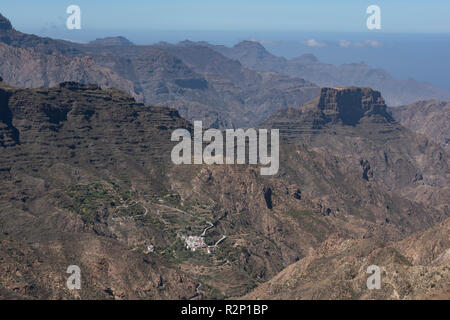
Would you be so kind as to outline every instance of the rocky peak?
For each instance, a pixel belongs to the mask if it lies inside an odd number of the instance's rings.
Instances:
[[[300,108],[290,108],[282,110],[274,115],[262,124],[263,127],[279,128],[281,133],[289,139],[297,140],[304,134],[320,134],[326,127],[333,126],[335,130],[339,128],[344,129],[355,126],[361,123],[365,126],[369,123],[382,126],[394,122],[392,116],[388,113],[384,100],[379,92],[369,88],[353,87],[338,87],[336,88],[322,88],[318,96],[314,99],[306,103]]]
[[[13,28],[11,22],[5,17],[0,13],[0,30],[12,30]]]
[[[387,112],[387,108],[384,100],[379,92],[369,88],[351,87],[339,87],[335,88],[322,88],[318,98],[317,107],[330,122],[341,122],[348,125],[356,125],[362,117],[370,117],[375,115],[379,115],[386,120],[393,121]]]

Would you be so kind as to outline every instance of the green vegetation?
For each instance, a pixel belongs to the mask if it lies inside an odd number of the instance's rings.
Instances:
[[[80,215],[84,222],[92,224],[97,220],[99,211],[103,208],[107,216],[108,212],[108,206],[115,206],[119,199],[110,194],[108,190],[100,183],[93,183],[95,184],[83,185],[77,185],[69,187],[66,193],[69,199],[66,203],[63,203],[63,207]]]
[[[130,191],[122,189],[121,187],[113,182],[107,183],[96,182],[89,184],[82,184],[71,186],[67,189],[61,203],[62,207],[80,215],[82,219],[85,223],[92,224],[101,219],[106,219],[112,211],[121,216],[129,216],[143,214],[145,210],[142,205],[138,204],[125,206],[120,207],[123,202],[131,203],[133,198],[137,196]]]
[[[206,254],[201,251],[202,250],[197,251],[193,251],[186,249],[183,239],[177,238],[175,242],[164,250],[162,254],[166,259],[175,264],[179,264],[183,262],[188,261],[197,265],[211,265],[210,257]]]

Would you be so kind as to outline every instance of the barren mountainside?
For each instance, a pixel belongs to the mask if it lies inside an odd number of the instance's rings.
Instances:
[[[232,127],[251,127],[266,119],[274,112],[290,106],[298,106],[315,96],[319,89],[316,85],[301,79],[246,69],[239,62],[232,60],[209,48],[202,46],[168,45],[138,46],[132,45],[124,38],[120,37],[95,40],[89,44],[80,44],[28,35],[7,27],[0,31],[1,52],[4,58],[0,63],[0,75],[10,84],[26,88],[43,86],[50,87],[64,81],[74,81],[87,84],[94,83],[104,88],[115,88],[126,91],[139,101],[149,104],[175,107],[187,120],[203,120],[206,126],[221,128]],[[1,21],[7,21],[1,14]]]
[[[444,149],[448,152],[450,151],[450,129],[449,125],[450,121],[450,102],[443,102],[436,100],[427,100],[423,101],[419,101],[409,105],[389,109],[395,119],[404,126],[427,137],[431,140],[442,145]]]
[[[386,101],[389,106],[397,106],[411,103],[420,100],[431,99],[450,100],[450,92],[426,82],[419,82],[413,79],[401,80],[394,78],[386,71],[382,69],[374,69],[364,63],[355,63],[345,64],[337,66],[320,62],[316,57],[311,54],[306,54],[289,60],[281,57],[277,57],[268,52],[260,43],[251,41],[243,41],[230,48],[223,46],[209,46],[228,57],[238,60],[245,66],[257,70],[274,72],[293,77],[298,77],[312,82],[322,87],[351,86],[355,86],[370,87],[381,92]]]
[[[191,125],[170,108],[144,106],[121,91],[68,82],[49,89],[21,89],[0,83],[0,173],[2,177],[0,205],[0,236],[2,255],[0,293],[5,298],[77,298],[64,285],[67,265],[80,265],[87,288],[79,292],[81,298],[194,299],[235,297],[244,295],[294,263],[307,257],[327,239],[336,234],[343,239],[364,239],[372,243],[398,241],[430,227],[449,216],[445,200],[416,198],[403,191],[441,187],[442,197],[447,190],[438,184],[448,171],[446,158],[435,158],[423,141],[419,149],[411,131],[410,145],[394,144],[387,148],[388,159],[397,163],[408,160],[411,170],[422,170],[423,181],[410,179],[410,173],[401,171],[386,185],[387,169],[364,155],[352,156],[292,140],[282,141],[280,153],[280,172],[274,177],[261,177],[257,167],[242,165],[223,166],[188,165],[174,166],[170,160],[171,143],[170,134],[176,127],[191,130]],[[342,100],[353,104],[334,104],[337,92],[327,89],[323,107],[333,119],[346,118],[346,108],[355,108],[356,97],[364,102],[360,112],[384,117],[384,106],[378,93],[366,89],[353,88],[342,90]],[[207,245],[217,244],[214,254],[186,249],[184,237],[203,234]],[[352,131],[353,139],[368,139],[351,124],[337,121],[335,139],[346,141],[346,130]],[[415,162],[409,152],[419,152],[422,162]],[[381,129],[392,120],[377,118]],[[382,144],[378,142],[370,148],[377,155]],[[423,163],[433,167],[433,172],[422,169]],[[153,252],[148,251],[148,245],[154,246]],[[390,292],[382,297],[391,298]]]
[[[267,282],[244,297],[244,299],[286,299],[290,300],[309,299],[435,299],[449,300],[450,296],[449,267],[450,262],[449,247],[450,218],[429,230],[419,233],[400,242],[384,243],[367,240],[343,239],[336,236],[331,237],[312,253],[284,270]],[[366,285],[367,274],[366,270],[371,264],[381,267],[381,290],[367,290]],[[415,257],[419,253],[431,258],[427,259],[419,259]]]

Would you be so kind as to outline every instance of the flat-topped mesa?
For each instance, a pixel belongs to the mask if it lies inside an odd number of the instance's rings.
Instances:
[[[59,88],[62,88],[67,89],[73,91],[79,91],[98,90],[103,90],[98,85],[94,84],[84,84],[76,82],[70,81],[66,82],[63,82],[58,85]]]
[[[317,107],[323,114],[328,122],[341,122],[347,125],[356,125],[363,118],[367,118],[375,116],[379,116],[379,120],[391,122],[393,120],[387,112],[387,108],[384,100],[379,92],[369,88],[353,87],[338,87],[334,88],[322,88],[317,102]]]
[[[289,139],[296,140],[300,139],[302,135],[319,134],[333,126],[333,130],[345,130],[358,125],[365,127],[369,125],[381,128],[394,122],[392,116],[387,112],[387,108],[384,100],[379,92],[369,88],[353,87],[337,87],[335,88],[322,88],[318,96],[314,99],[302,105],[301,108],[292,108],[284,109],[275,114],[264,122],[260,127],[271,128],[279,128],[282,136]]]
[[[0,13],[0,30],[5,30],[5,31],[14,29],[13,28],[11,22],[5,17]]]

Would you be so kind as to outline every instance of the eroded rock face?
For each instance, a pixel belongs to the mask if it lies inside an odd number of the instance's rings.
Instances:
[[[323,88],[320,93],[317,107],[324,115],[329,122],[336,122],[340,121],[345,125],[356,125],[364,117],[371,117],[377,115],[379,115],[387,120],[390,118],[386,110],[386,104],[380,93],[369,88],[351,88]]]
[[[448,184],[449,175],[445,168],[449,167],[449,160],[444,151],[436,144],[431,143],[421,135],[415,134],[394,121],[392,117],[387,111],[384,101],[378,92],[367,88],[354,88],[324,88],[318,97],[298,108],[292,108],[281,111],[262,124],[262,127],[279,128],[282,137],[291,143],[304,143],[335,155],[350,168],[361,168],[361,177],[371,183],[379,183],[391,190],[397,189],[402,194],[416,201],[422,202],[427,206],[434,206],[448,214],[448,210],[442,204],[442,200],[448,196],[449,189]],[[432,196],[425,196],[424,192]]]
[[[12,30],[13,28],[11,22],[5,17],[0,13],[0,30]]]
[[[450,275],[448,267],[449,259],[449,243],[448,234],[450,226],[450,218],[426,231],[421,232],[400,242],[377,244],[370,240],[346,240],[334,235],[322,243],[320,247],[309,255],[282,271],[272,279],[249,294],[243,299],[287,299],[291,300],[308,299],[446,299],[450,299],[448,279]],[[381,288],[377,290],[367,290],[366,283],[368,275],[366,271],[371,264],[380,267]]]
[[[429,138],[429,139],[438,143],[449,153],[450,151],[450,102],[446,102],[437,100],[427,100],[423,101],[419,101],[409,105],[389,109],[395,119],[404,126],[416,132],[424,135]]]

